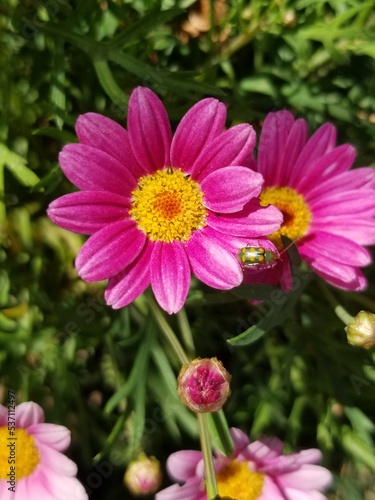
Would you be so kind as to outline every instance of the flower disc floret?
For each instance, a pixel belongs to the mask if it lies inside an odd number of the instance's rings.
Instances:
[[[32,474],[40,462],[40,454],[36,446],[33,436],[28,433],[25,429],[16,429],[11,437],[9,441],[9,433],[7,425],[0,427],[0,443],[2,443],[0,451],[0,480],[8,480],[9,468],[8,462],[9,454],[9,443],[14,440],[15,443],[14,458],[16,465],[16,473],[17,481]]]
[[[238,500],[255,500],[259,498],[263,488],[264,478],[264,474],[250,470],[248,463],[245,461],[232,460],[223,467],[216,475],[219,496],[224,497],[226,496]]]
[[[185,241],[189,239],[193,231],[203,228],[206,224],[205,219],[207,213],[203,203],[203,194],[198,183],[193,180],[180,169],[169,168],[144,176],[139,179],[137,187],[132,193],[132,207],[129,213],[141,231],[147,235],[151,241],[158,241],[171,242],[175,240],[180,241]]]
[[[279,230],[269,235],[269,238],[279,250],[283,250],[281,236],[285,236],[291,240],[295,241],[307,234],[312,215],[309,208],[302,195],[297,193],[294,189],[287,187],[279,187],[275,186],[265,188],[260,195],[261,206],[274,205],[282,212],[284,219],[282,224]]]

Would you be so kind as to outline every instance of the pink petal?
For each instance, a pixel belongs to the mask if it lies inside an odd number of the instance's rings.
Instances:
[[[6,426],[8,422],[8,408],[2,405],[0,405],[0,427],[2,426]]]
[[[51,469],[56,473],[66,476],[76,476],[78,468],[76,464],[62,453],[59,452],[47,446],[41,445],[40,444],[39,449],[41,453],[42,459],[42,467],[46,468]]]
[[[107,153],[93,147],[82,144],[69,144],[64,147],[59,155],[59,159],[62,169],[69,180],[77,187],[82,190],[93,191],[107,191],[121,196],[130,197],[130,193],[136,187],[136,180],[132,173],[122,164],[116,159]]]
[[[68,194],[57,199],[50,203],[47,212],[48,215],[53,222],[63,228],[74,232],[88,235],[93,234],[107,225],[118,221],[123,220],[127,217],[130,206],[130,202],[123,197],[112,193],[100,191],[82,191]]]
[[[236,457],[248,446],[250,441],[248,436],[241,430],[234,427],[230,429],[230,434],[232,438],[234,446],[234,451],[233,456]]]
[[[103,228],[90,237],[82,247],[76,259],[76,268],[81,278],[87,281],[98,281],[110,278],[126,268],[130,264],[134,261],[141,251],[146,241],[146,235],[141,231],[137,229],[134,221],[128,218],[127,220],[116,222]]]
[[[45,417],[43,409],[36,403],[30,401],[17,405],[16,410],[16,426],[20,428],[27,428],[34,424],[39,424],[44,422]]]
[[[301,255],[318,275],[322,277],[326,281],[334,286],[345,290],[358,291],[362,290],[366,287],[367,283],[361,272],[357,269],[350,266],[336,263],[332,263],[331,259],[323,258],[319,258],[315,260],[310,259],[301,254]]]
[[[75,128],[80,143],[91,146],[107,153],[115,158],[121,163],[126,166],[129,171],[137,178],[145,173],[134,157],[131,148],[127,131],[120,125],[114,121],[102,115],[95,113],[87,113],[78,117]]]
[[[253,128],[249,125],[245,124],[241,124],[230,128],[218,136],[211,142],[206,145],[192,167],[191,172],[192,179],[202,181],[207,175],[216,170],[231,165],[236,165],[245,166],[249,163],[254,146],[256,137]]]
[[[159,492],[155,495],[155,500],[208,500],[204,490],[201,479],[197,478],[191,478],[182,486],[174,485]]]
[[[302,119],[298,119],[294,123],[289,133],[285,148],[283,159],[280,169],[278,170],[278,174],[277,182],[273,177],[272,167],[270,167],[269,173],[265,173],[269,182],[265,183],[268,185],[274,185],[287,186],[296,161],[307,141],[308,135],[308,127],[306,121]]]
[[[263,487],[261,494],[258,500],[286,500],[286,498],[279,488],[275,483],[272,478],[268,477],[269,476],[264,476],[264,480]]]
[[[33,424],[28,428],[28,432],[34,436],[38,443],[41,443],[54,449],[59,452],[67,449],[70,444],[71,439],[71,435],[70,430],[65,427],[61,425],[47,423],[41,424]]]
[[[375,245],[375,220],[358,219],[350,215],[348,216],[334,216],[320,217],[315,221],[313,223],[310,228],[311,232],[316,233],[325,230],[327,227],[331,233],[344,237],[361,245]]]
[[[284,155],[285,147],[287,143],[288,135],[293,125],[294,121],[293,115],[287,111],[278,111],[280,112],[270,113],[266,116],[262,129],[259,144],[257,169],[264,177],[266,185],[273,184],[278,184],[281,174],[281,167]]]
[[[317,492],[303,492],[300,490],[296,490],[291,488],[287,488],[283,490],[285,495],[288,500],[322,500],[328,498],[324,496]]]
[[[303,172],[299,179],[295,184],[295,188],[300,192],[306,192],[316,186],[324,186],[325,182],[331,177],[336,178],[336,176],[345,172],[353,165],[356,154],[355,148],[350,145],[346,144],[335,148],[314,162],[308,162]]]
[[[204,205],[209,209],[215,212],[226,213],[232,213],[241,210],[248,201],[260,194],[263,183],[263,177],[259,174],[245,167],[228,166],[228,167],[218,169],[205,177],[201,183],[201,188],[204,193]]]
[[[375,215],[375,201],[374,190],[363,189],[361,190],[349,191],[338,193],[336,192],[331,195],[324,196],[325,200],[319,198],[319,201],[313,200],[310,205],[313,212],[314,217],[322,217],[334,215],[337,216],[341,216],[354,215],[352,216],[370,219]]]
[[[324,183],[320,183],[314,188],[306,192],[304,196],[307,202],[313,201],[317,201],[335,192],[342,193],[343,191],[347,191],[364,188],[366,189],[375,187],[375,169],[368,167],[364,167],[348,171],[340,174],[324,181]]]
[[[348,264],[352,266],[365,266],[371,263],[371,256],[369,252],[360,245],[344,237],[321,231],[321,232],[307,236],[299,246],[299,250],[302,255],[307,256],[312,259],[316,259],[325,258],[343,264]]]
[[[26,499],[30,498],[23,495],[24,496],[21,496],[23,492],[21,491],[23,490],[22,485],[23,481],[22,479],[17,481],[15,491],[17,492],[15,493],[11,490],[7,490],[10,486],[10,484],[3,480],[0,481],[0,496],[1,500],[14,500],[18,497],[20,499]],[[50,499],[45,499],[48,500],[53,500],[52,498]],[[41,496],[39,500],[42,498]]]
[[[308,449],[300,451],[296,453],[281,456],[272,460],[272,463],[278,464],[282,464],[285,462],[287,465],[291,463],[295,466],[300,466],[308,464],[315,464],[321,462],[322,458],[322,453],[319,449],[311,448],[313,449]]]
[[[239,285],[242,280],[242,272],[236,256],[231,253],[229,247],[216,238],[215,231],[205,227],[204,231],[196,231],[188,243],[188,255],[193,272],[200,280],[209,286],[219,289],[229,289]]]
[[[202,452],[193,450],[184,450],[173,453],[169,456],[167,462],[167,469],[168,473],[172,480],[176,481],[181,483],[186,481],[190,478],[195,476],[197,464],[202,460]]]
[[[171,243],[156,242],[152,251],[150,267],[151,275],[151,285],[156,299],[160,306],[170,314],[177,313],[184,305],[190,286],[190,267],[186,252],[181,243],[175,241]]]
[[[282,441],[275,437],[270,437],[255,441],[249,444],[246,449],[242,453],[247,459],[253,461],[258,465],[259,465],[269,460],[279,456],[282,452],[283,448],[283,444]]]
[[[278,477],[278,482],[281,487],[299,489],[303,491],[316,490],[323,490],[329,487],[332,482],[332,474],[326,469],[318,465],[303,465],[298,470],[284,474]]]
[[[49,468],[42,468],[40,482],[45,485],[45,489],[49,492],[51,492],[55,500],[88,500],[88,496],[82,484],[76,478],[62,475]],[[44,496],[39,496],[37,500],[41,500]]]
[[[30,500],[56,500],[54,493],[50,488],[49,483],[45,475],[45,469],[40,465],[34,472],[34,473],[28,476],[23,478],[17,482],[17,495],[19,495],[19,498]]]
[[[300,179],[303,174],[308,167],[327,153],[332,150],[335,145],[336,139],[336,131],[332,124],[327,123],[322,126],[313,134],[304,147],[295,163],[293,170],[291,173],[289,181],[289,186],[294,188],[297,186]]]
[[[200,101],[191,108],[184,116],[178,126],[172,141],[171,150],[171,165],[176,168],[182,168],[185,172],[190,173],[192,167],[205,145],[211,141],[223,131],[226,119],[226,106],[215,99],[208,98]]]
[[[283,219],[282,213],[275,207],[271,205],[265,207],[261,207],[258,199],[253,199],[241,210],[233,214],[214,214],[210,213],[206,220],[207,224],[212,228],[222,233],[251,238],[264,235],[268,235],[279,229]]]
[[[128,112],[128,130],[131,147],[134,155],[138,162],[145,171],[150,172],[170,165],[170,147],[172,138],[172,134],[168,116],[163,104],[157,96],[150,89],[143,87],[137,87],[130,96]]]
[[[318,217],[334,215],[336,216],[343,215],[354,215],[368,218],[375,215],[375,198],[373,189],[356,189],[337,192],[315,199],[310,202],[310,207],[314,214],[314,218]]]
[[[104,295],[106,302],[115,309],[118,309],[126,306],[135,300],[150,285],[150,272],[149,268],[150,264],[150,254],[152,247],[149,241],[146,241],[144,248],[135,260],[131,264],[118,274],[110,279]]]

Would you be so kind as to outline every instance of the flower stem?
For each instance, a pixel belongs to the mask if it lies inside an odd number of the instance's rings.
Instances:
[[[184,345],[187,352],[191,357],[195,357],[195,349],[193,337],[188,319],[186,312],[184,308],[183,308],[177,313],[177,317]]]
[[[344,307],[340,304],[332,293],[323,281],[319,279],[318,283],[321,290],[326,298],[333,308],[338,318],[346,325],[347,325],[353,320],[353,316],[349,314]]]
[[[218,492],[214,467],[210,443],[208,429],[207,414],[199,413],[197,415],[199,426],[200,438],[205,470],[206,485],[206,489],[207,495],[208,500],[214,500],[218,496]]]
[[[213,439],[215,445],[217,445],[221,452],[228,457],[232,455],[234,450],[234,447],[231,435],[230,434],[228,424],[223,409],[218,411],[207,414],[208,418],[208,423],[211,435]]]
[[[4,242],[5,242],[6,236],[6,220],[5,201],[5,197],[4,174],[4,164],[3,164],[0,159],[0,244]]]
[[[159,308],[155,302],[151,297],[147,296],[147,300],[151,310],[165,338],[172,348],[176,354],[182,364],[186,364],[190,361],[174,332],[167,322]]]

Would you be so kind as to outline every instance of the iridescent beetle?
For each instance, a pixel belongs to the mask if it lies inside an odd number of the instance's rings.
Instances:
[[[279,258],[279,254],[277,252],[260,247],[251,246],[247,246],[240,249],[238,253],[239,262],[243,268],[250,268],[265,269],[273,267],[277,262]]]
[[[301,238],[297,238],[299,239],[293,241],[289,240],[289,244],[279,253],[279,252],[267,249],[260,247],[248,245],[240,249],[238,253],[238,258],[241,265],[243,269],[249,269],[253,268],[254,270],[267,269],[274,267],[277,263],[278,260],[281,260],[281,255],[285,252]],[[284,243],[289,239],[285,237],[282,237]]]

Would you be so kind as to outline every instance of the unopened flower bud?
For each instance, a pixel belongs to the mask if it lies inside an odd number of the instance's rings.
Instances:
[[[360,311],[345,328],[346,333],[348,342],[353,345],[359,346],[364,348],[369,349],[375,345],[375,314],[365,311]]]
[[[203,413],[217,411],[223,406],[230,394],[230,388],[229,384],[231,376],[217,358],[198,358],[183,366],[178,377],[178,391],[182,401],[190,410],[199,413]]]
[[[148,457],[144,454],[140,454],[137,459],[129,463],[129,464],[124,477],[124,482],[131,493],[135,496],[147,496],[156,492],[160,487],[162,480],[162,474],[159,461],[154,457]]]

